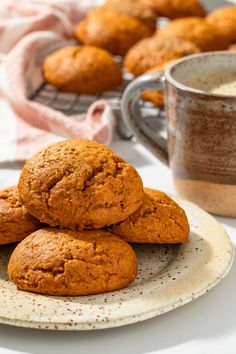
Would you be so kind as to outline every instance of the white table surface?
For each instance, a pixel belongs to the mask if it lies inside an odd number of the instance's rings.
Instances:
[[[191,354],[236,354],[236,264],[234,263],[230,272],[219,284],[204,296],[176,310],[149,320],[119,328],[95,331],[75,332],[48,331],[19,328],[4,325],[0,325],[0,354],[19,353],[50,354],[71,354],[75,353],[88,354],[142,354],[146,353]],[[116,141],[111,147],[136,167],[143,178],[145,186],[157,188],[170,193],[175,194],[171,178],[170,170],[157,160],[141,145],[129,142]],[[0,187],[16,183],[20,170],[8,165],[0,166]],[[218,221],[222,222],[232,241],[236,246],[236,219],[221,218],[217,217]]]

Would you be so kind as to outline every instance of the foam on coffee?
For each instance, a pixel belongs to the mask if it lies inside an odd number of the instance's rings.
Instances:
[[[211,75],[207,76],[206,75],[194,77],[194,76],[187,77],[184,81],[183,84],[189,87],[205,92],[209,93],[225,95],[236,96],[236,72],[229,72],[224,71],[216,73],[211,73]]]

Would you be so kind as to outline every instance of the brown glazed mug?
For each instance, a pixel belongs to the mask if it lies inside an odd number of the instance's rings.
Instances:
[[[134,80],[125,90],[122,101],[122,112],[127,125],[140,142],[171,168],[174,182],[177,191],[180,196],[194,202],[209,212],[232,217],[236,217],[236,53],[226,52],[211,52],[188,56],[181,59],[168,66],[164,72],[157,72],[143,75]],[[164,90],[168,138],[167,141],[157,132],[149,128],[140,114],[140,93],[146,89]]]

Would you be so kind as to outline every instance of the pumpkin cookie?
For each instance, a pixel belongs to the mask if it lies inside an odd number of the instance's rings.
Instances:
[[[30,235],[17,246],[11,255],[8,267],[8,274],[11,281],[16,284],[19,289],[32,292],[51,295],[73,296],[95,294],[111,291],[125,287],[135,279],[137,272],[137,265],[135,253],[129,245],[117,237],[106,231],[101,230],[97,231],[84,231],[80,232],[68,230],[63,230],[46,228],[37,231]]]
[[[124,65],[127,70],[136,76],[140,75],[158,65],[164,65],[170,61],[190,54],[198,53],[199,51],[196,45],[191,42],[181,39],[175,38],[171,38],[165,39],[154,37],[144,39],[131,48],[127,54],[124,60]]]
[[[58,226],[75,229],[97,229],[123,220],[135,211],[142,204],[143,196],[143,187],[141,179],[136,170],[113,152],[103,145],[92,141],[74,139],[53,144],[37,153],[26,162],[21,174],[18,187],[20,195],[29,212],[40,220],[51,226]]]
[[[147,26],[149,27],[152,32],[154,32],[156,28],[157,14],[151,9],[144,5],[139,1],[135,0],[107,0],[106,5],[106,6],[111,7],[120,12],[126,15],[133,17],[142,22]]]
[[[149,27],[135,18],[121,13],[120,12],[109,7],[104,6],[95,9],[89,13],[88,17],[81,21],[77,27],[75,33],[76,37],[83,43],[87,45],[92,45],[103,48],[115,55],[124,56],[130,47],[140,40],[153,34]]]
[[[161,109],[164,109],[164,104],[165,106],[164,99],[164,93],[163,91],[155,90],[146,90],[142,92],[141,96],[142,100],[147,101],[153,103],[153,104]]]
[[[148,101],[152,103],[161,109],[164,109],[164,93],[163,91],[155,90],[146,90],[142,92],[141,97],[144,101]],[[170,60],[162,64],[154,66],[152,69],[148,70],[148,72],[152,72],[163,71],[167,65],[175,61],[177,58]]]
[[[100,48],[89,46],[74,46],[62,48],[51,54],[46,58],[43,64],[43,75],[46,81],[56,87],[63,91],[88,94],[93,94],[114,89],[122,83],[122,77],[120,65],[115,61],[110,53]]]
[[[202,18],[196,17],[187,17],[189,18],[176,19],[165,26],[156,32],[157,38],[178,38],[190,41],[194,43],[200,50],[205,51],[210,51],[219,50],[227,48],[227,46],[219,35],[216,29],[213,25]]]
[[[203,17],[207,14],[202,4],[197,0],[143,0],[141,2],[153,10],[160,16],[166,17],[170,19],[174,19],[179,18],[193,16]]]
[[[229,50],[232,51],[236,51],[236,44],[235,44],[231,46],[230,46]]]
[[[223,7],[216,10],[209,14],[207,18],[208,23],[209,23],[215,26],[220,36],[222,37],[225,44],[225,49],[230,44],[236,42],[236,6],[226,6],[228,7]]]
[[[145,195],[143,204],[137,211],[122,222],[112,227],[111,231],[123,239],[129,242],[142,243],[168,243],[172,244],[185,242],[188,238],[189,234],[189,224],[185,213],[182,208],[164,193],[156,190],[145,188]]]
[[[39,221],[29,214],[25,207],[21,202],[16,185],[11,187],[7,188],[0,191],[0,244],[6,244],[10,243],[19,242],[31,233],[39,229],[41,225]]]

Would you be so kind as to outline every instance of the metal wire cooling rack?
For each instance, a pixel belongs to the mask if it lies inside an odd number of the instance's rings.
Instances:
[[[132,136],[122,117],[120,106],[122,95],[126,87],[130,82],[132,78],[126,73],[124,76],[124,84],[115,90],[102,93],[103,94],[90,95],[67,93],[58,90],[54,87],[44,82],[34,91],[31,97],[32,100],[60,111],[68,115],[69,120],[72,115],[86,112],[89,107],[95,100],[104,99],[108,101],[117,119],[117,133],[124,139],[130,139]],[[140,100],[140,108],[143,118],[145,118],[145,123],[149,126],[152,131],[157,131],[164,130],[164,115],[159,109],[150,103]]]
[[[42,83],[32,94],[31,99],[42,104],[52,107],[54,109],[64,112],[68,117],[77,114],[86,112],[89,106],[97,99],[104,99],[108,101],[117,119],[117,133],[124,139],[130,139],[132,135],[125,123],[122,116],[120,106],[122,95],[126,87],[133,78],[126,73],[123,74],[124,81],[123,85],[115,90],[95,95],[81,95],[61,92],[45,82]],[[150,131],[149,137],[151,135],[155,141],[155,134],[159,134],[165,138],[167,136],[165,118],[165,112],[160,110],[155,106],[148,102],[142,101],[140,98],[140,109],[142,116],[144,119],[145,129]],[[224,1],[218,0],[214,0],[214,5],[213,6],[213,0],[206,6],[212,10],[222,5]],[[157,28],[161,28],[170,21],[165,18],[158,18]],[[121,62],[121,58],[114,57],[119,62]]]
[[[127,85],[132,81],[133,77],[128,72],[123,72],[123,85],[114,90],[95,95],[81,95],[63,92],[58,90],[54,87],[44,82],[35,90],[31,96],[31,99],[42,104],[49,106],[54,109],[61,111],[70,117],[77,114],[86,112],[90,105],[95,101],[99,99],[104,99],[108,101],[112,109],[117,120],[117,133],[124,139],[130,139],[132,135],[125,123],[122,116],[120,107],[122,95]],[[150,129],[152,134],[158,133],[164,136],[166,135],[165,122],[164,117],[165,113],[152,104],[146,101],[140,100],[140,109],[142,117],[145,118],[145,123],[146,129]],[[169,22],[169,20],[165,18],[159,18],[158,23],[159,28]],[[123,58],[119,57],[114,57],[115,60],[121,64]]]

